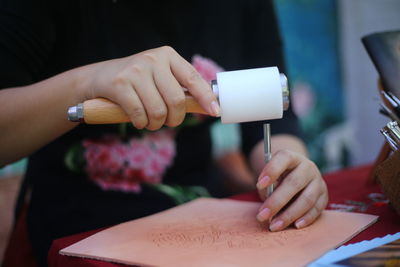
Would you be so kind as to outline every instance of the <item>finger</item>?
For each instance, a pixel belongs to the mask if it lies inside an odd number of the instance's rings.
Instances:
[[[304,160],[304,156],[301,155],[288,150],[280,150],[274,154],[269,162],[265,166],[258,178],[257,186],[258,190],[264,190],[270,185],[276,182],[284,173],[293,169],[298,165]]]
[[[131,84],[128,79],[122,78],[124,79],[118,79],[118,82],[114,82],[114,86],[113,91],[116,93],[111,96],[106,96],[111,100],[119,104],[128,116],[135,128],[140,129],[144,128],[148,123],[147,115],[144,107],[139,97],[133,88]]]
[[[183,87],[187,88],[190,93],[209,114],[215,116],[220,116],[220,108],[215,95],[214,94],[211,89],[211,87],[201,76],[192,65],[183,58],[171,48],[167,48],[172,50],[168,53],[170,53],[171,56],[170,61],[171,71],[178,81]]]
[[[285,177],[281,182],[281,183],[267,199],[264,203],[260,208],[260,210],[267,208],[271,211],[270,217],[271,217],[278,213],[285,206],[302,190],[309,184],[311,179],[307,164],[303,163]]]
[[[174,127],[182,123],[184,119],[186,113],[185,100],[185,95],[183,89],[174,77],[169,68],[162,68],[162,66],[156,66],[154,72],[154,80],[159,92],[167,106],[167,117],[165,123],[167,126]]]
[[[138,95],[146,111],[148,122],[146,128],[150,130],[157,130],[163,126],[167,117],[167,107],[154,82],[152,73],[149,69],[149,74],[137,76],[137,75],[129,77],[133,85],[133,87]]]
[[[291,172],[281,181],[279,186],[274,190],[274,194],[271,198],[270,203],[272,207],[273,214],[275,214],[280,210],[292,199],[300,192],[309,185],[309,184],[315,176],[314,174],[309,172],[309,165],[304,162],[299,165]]]
[[[317,201],[322,194],[322,191],[320,183],[318,180],[313,180],[304,190],[290,206],[288,207],[272,220],[270,227],[269,227],[271,231],[278,231],[284,229],[291,224],[297,219],[315,207]]]
[[[328,202],[328,194],[322,194],[317,201],[314,207],[312,208],[305,214],[295,222],[295,225],[297,229],[303,228],[309,225],[315,221],[320,215],[324,209],[325,209]]]
[[[273,183],[273,182],[269,176],[267,174],[266,176],[260,177],[256,185],[257,189],[258,189],[258,193],[261,199],[264,200],[266,199],[267,195],[267,190],[268,186],[272,185]]]
[[[299,192],[306,187],[311,180],[313,176],[309,174],[308,166],[309,165],[303,162],[294,169],[281,181],[279,186],[275,188],[274,192],[272,194],[264,203],[262,208],[267,205],[273,212],[274,215],[281,209]],[[268,183],[271,184],[276,181],[275,174],[272,178],[266,176],[262,179],[270,178]],[[259,190],[264,194],[265,190]]]

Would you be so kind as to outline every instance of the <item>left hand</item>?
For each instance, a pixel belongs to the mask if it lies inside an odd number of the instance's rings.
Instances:
[[[302,228],[307,226],[314,222],[325,208],[328,201],[328,196],[327,187],[316,165],[305,156],[299,153],[288,150],[279,150],[273,155],[271,160],[266,164],[258,179],[257,186],[258,192],[261,198],[265,202],[261,205],[257,219],[261,222],[267,222],[269,218],[273,218],[269,227],[271,231],[279,231],[284,229],[293,223],[296,228]],[[280,184],[274,188],[272,195],[266,199],[266,190],[269,185],[276,184]]]

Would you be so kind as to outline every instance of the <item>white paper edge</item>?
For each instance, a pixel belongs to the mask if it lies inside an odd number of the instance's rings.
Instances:
[[[400,239],[400,232],[393,234],[394,235],[389,234],[383,237],[378,237],[371,240],[365,240],[354,244],[344,245],[336,249],[330,251],[325,254],[315,261],[308,265],[308,267],[336,266],[341,266],[333,263],[342,260],[372,249],[399,239]]]

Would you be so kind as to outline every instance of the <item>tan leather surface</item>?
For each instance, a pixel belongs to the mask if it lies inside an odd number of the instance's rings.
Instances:
[[[317,258],[327,251],[340,245],[376,221],[378,216],[332,211],[324,211],[321,217],[311,226],[298,230],[292,228],[281,232],[271,233],[256,221],[256,216],[260,203],[231,200],[205,199],[196,200],[172,209],[140,219],[124,223],[107,229],[91,236],[60,251],[61,254],[98,259],[114,262],[147,266],[302,266]]]

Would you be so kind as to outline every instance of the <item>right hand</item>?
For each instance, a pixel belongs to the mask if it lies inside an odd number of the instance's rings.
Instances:
[[[134,126],[139,129],[146,128],[150,130],[156,130],[165,125],[172,127],[179,125],[184,119],[186,113],[184,87],[209,114],[219,117],[219,104],[209,85],[200,75],[191,64],[184,59],[171,47],[165,46],[159,48],[151,49],[126,57],[102,62],[92,65],[94,72],[91,76],[86,87],[85,100],[100,97],[106,98],[120,105],[128,115]]]

